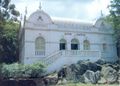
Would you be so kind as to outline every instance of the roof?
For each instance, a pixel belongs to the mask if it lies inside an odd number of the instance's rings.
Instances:
[[[58,26],[62,28],[64,27],[65,28],[74,28],[87,27],[92,27],[93,25],[93,23],[91,22],[78,20],[73,19],[59,18],[52,18],[53,23]]]

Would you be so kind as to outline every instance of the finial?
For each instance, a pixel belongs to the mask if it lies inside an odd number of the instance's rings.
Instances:
[[[24,24],[22,25],[25,25],[26,19],[27,11],[27,7],[25,7],[25,11],[24,20]]]
[[[22,14],[20,14],[20,19],[22,22]]]
[[[27,13],[27,7],[25,7],[25,16]]]
[[[41,2],[39,2],[39,7],[40,11],[42,7],[41,5]]]
[[[103,13],[101,9],[101,17],[103,17]]]

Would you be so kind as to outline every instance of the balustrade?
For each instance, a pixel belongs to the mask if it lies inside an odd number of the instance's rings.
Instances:
[[[63,52],[59,51],[53,55],[46,57],[43,61],[46,65],[50,64],[57,60],[62,54],[62,53]]]
[[[62,51],[62,55],[67,56],[73,56],[86,57],[100,57],[100,55],[99,51],[94,51],[80,50],[64,50],[66,51]]]
[[[92,57],[95,58],[93,57],[99,58],[100,56],[100,52],[99,51],[95,51],[83,50],[62,50],[60,51],[59,51],[56,53],[45,58],[43,61],[46,65],[52,64],[54,62],[59,58],[62,56],[65,57],[89,57],[87,58]]]
[[[43,51],[37,50],[39,51],[35,51],[35,55],[45,55],[45,51]]]

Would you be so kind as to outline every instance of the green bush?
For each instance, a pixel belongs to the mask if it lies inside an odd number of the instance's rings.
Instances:
[[[32,64],[34,65],[30,66],[31,70],[31,77],[42,77],[40,76],[45,74],[43,73],[45,73],[43,68],[45,67],[40,63],[35,63],[37,64]]]
[[[34,78],[37,78],[43,76],[45,73],[45,66],[43,64],[39,63],[34,64],[30,65],[26,65],[15,63],[13,64],[8,64],[10,65],[6,64],[2,64],[1,72],[1,76],[4,78],[32,78],[30,77]]]

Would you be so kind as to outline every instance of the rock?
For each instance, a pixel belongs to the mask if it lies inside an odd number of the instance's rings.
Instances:
[[[96,71],[95,73],[95,77],[97,80],[97,81],[101,79],[101,75],[100,71]]]
[[[70,67],[67,67],[66,74],[66,79],[69,80],[74,80],[76,76],[74,75],[76,75],[74,71],[73,70],[72,72]]]
[[[118,72],[118,83],[120,83],[120,69]]]
[[[44,79],[37,79],[33,81],[36,83],[36,86],[46,86],[43,80]]]
[[[102,67],[95,63],[94,63],[87,61],[79,61],[75,64],[73,64],[68,67],[67,68],[67,78],[68,80],[72,80],[78,82],[78,81],[83,82],[83,78],[80,77],[88,70],[92,70],[91,71],[95,72],[99,70],[99,72],[102,68]]]
[[[74,72],[78,71],[78,68],[76,64],[72,64],[68,67],[70,67],[72,72],[74,71]]]
[[[81,76],[79,76],[79,82],[84,83],[85,83],[85,79],[83,75]]]
[[[55,77],[52,77],[52,79],[51,77],[49,81],[51,82],[49,82],[51,86],[52,85],[56,85],[58,81],[59,80]]]
[[[101,71],[102,67],[99,65],[95,63],[89,62],[87,63],[88,69],[88,70],[95,71],[93,72],[100,71]]]
[[[118,64],[116,65],[114,65],[113,68],[117,71],[119,71],[120,69],[120,65]]]
[[[104,60],[100,59],[98,60],[94,63],[101,65],[107,64],[106,63]]]
[[[83,74],[84,80],[85,83],[89,83],[96,84],[100,78],[100,72],[99,71],[95,72],[91,71],[92,70],[88,70]]]
[[[106,66],[102,68],[102,73],[103,77],[106,81],[108,83],[113,83],[117,82],[118,76],[117,71],[110,66]]]
[[[118,72],[120,69],[120,65],[117,63],[109,63],[111,62],[107,63],[103,66],[107,66],[108,67],[109,66],[116,70]]]
[[[86,71],[88,68],[87,64],[84,62],[80,62],[82,63],[76,64],[77,65],[77,69],[76,74],[79,75],[83,75]]]

